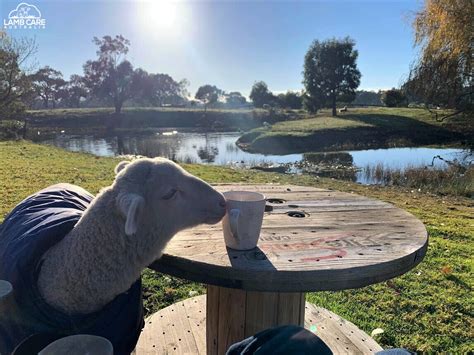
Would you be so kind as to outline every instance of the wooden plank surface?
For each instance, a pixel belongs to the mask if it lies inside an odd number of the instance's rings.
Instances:
[[[241,290],[236,290],[219,287],[219,297],[218,301],[219,309],[218,338],[218,354],[224,354],[230,345],[245,338],[244,335],[244,326],[246,319],[246,292]]]
[[[418,264],[425,255],[428,240],[425,226],[411,214],[388,203],[353,194],[308,187],[271,185],[218,185],[219,191],[238,190],[258,191],[264,193],[273,210],[265,213],[260,238],[256,249],[248,251],[236,251],[225,247],[221,224],[200,226],[177,234],[168,245],[161,259],[150,266],[156,270],[195,281],[226,287],[240,288],[251,291],[297,292],[325,290],[335,290],[364,286],[403,274]],[[292,217],[291,212],[299,212],[303,218]]]
[[[352,323],[340,317],[334,313],[310,303],[306,303],[305,329],[306,328],[312,331],[324,341],[335,354],[371,354],[383,350],[381,346],[377,344],[375,340],[358,328]]]
[[[206,349],[206,338],[202,337],[196,337],[196,334],[200,334],[206,327],[206,319],[202,318],[206,311],[207,306],[203,310],[202,303],[198,297],[195,297],[187,302],[181,302],[182,305],[186,314],[186,318],[189,323],[189,327],[186,331],[192,335],[194,339],[197,349]],[[185,327],[187,326],[183,325]]]
[[[282,324],[292,324],[303,325],[304,321],[304,293],[299,293],[296,292],[292,293],[279,293],[278,305],[277,310],[277,323],[281,325]]]
[[[293,324],[302,325],[304,321],[301,315],[304,310],[304,296],[300,293],[258,292],[246,291],[208,285],[207,290],[206,307],[207,311],[206,318],[207,331],[206,336],[208,355],[224,354],[230,345],[262,330],[279,325]]]
[[[208,351],[208,355],[218,355],[218,347],[219,313],[219,293],[220,287],[209,285],[207,287],[206,310],[206,329],[208,330],[206,333],[206,340]]]
[[[196,324],[206,325],[206,295],[201,295],[179,302],[159,311],[148,318],[135,350],[136,355],[161,354],[206,354],[205,340],[206,336],[206,326],[197,327]],[[380,346],[368,335],[350,322],[323,308],[318,307],[306,302],[304,327],[316,333],[331,349],[336,354],[340,353],[349,354],[367,354],[382,350]],[[169,323],[177,318],[184,320],[180,324],[184,327],[182,332],[170,332]],[[184,344],[181,334],[186,334],[195,341]],[[175,314],[176,318],[169,318],[170,313]],[[189,348],[189,344],[195,344],[195,348]]]
[[[277,312],[278,306],[278,293],[268,292],[253,292],[249,291],[247,294],[247,301],[246,310],[247,316],[245,322],[245,338],[270,327],[276,326],[278,323],[278,316]]]

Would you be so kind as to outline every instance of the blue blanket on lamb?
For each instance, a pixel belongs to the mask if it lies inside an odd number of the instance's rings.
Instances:
[[[47,188],[26,198],[7,216],[0,228],[0,279],[9,281],[13,286],[13,296],[6,310],[0,313],[0,354],[10,354],[17,345],[30,336],[40,333],[61,336],[77,334],[89,334],[101,336],[111,340],[116,354],[129,354],[134,348],[143,325],[143,312],[141,286],[140,279],[125,293],[118,296],[101,310],[92,314],[78,315],[67,315],[48,305],[42,298],[37,288],[37,281],[41,265],[42,255],[50,248],[60,241],[74,226],[94,197],[82,188],[68,184],[59,184]]]

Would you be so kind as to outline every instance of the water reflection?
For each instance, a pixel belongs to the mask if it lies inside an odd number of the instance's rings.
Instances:
[[[308,162],[313,164],[324,165],[339,166],[337,165],[348,166],[353,166],[353,158],[351,154],[347,152],[330,152],[316,153],[312,152],[310,153],[304,153],[303,156],[304,160]]]
[[[466,165],[472,164],[473,160],[472,152],[454,148],[397,148],[328,153],[313,153],[282,155],[251,154],[243,151],[234,144],[240,136],[239,132],[200,133],[196,132],[174,132],[156,132],[149,134],[127,134],[108,137],[96,137],[88,135],[69,135],[61,134],[42,142],[73,151],[82,151],[101,156],[132,155],[140,155],[152,157],[159,156],[182,162],[251,167],[259,166],[265,170],[315,174],[319,176],[327,176],[365,183],[377,183],[376,179],[367,175],[367,167],[382,167],[386,169],[404,169],[416,167],[424,167],[445,168],[453,161]]]
[[[202,162],[207,163],[212,163],[214,162],[216,157],[219,153],[219,149],[217,147],[213,146],[205,146],[199,148],[197,153]]]
[[[355,166],[352,155],[347,152],[326,152],[322,153],[303,153],[303,160],[296,164],[299,169],[303,172],[325,177],[331,177],[344,180],[357,181],[357,173],[359,169]]]
[[[141,155],[151,157],[159,156],[174,159],[176,156],[180,146],[180,140],[173,136],[166,136],[146,135],[144,136],[137,136],[133,137],[123,136],[117,136],[118,149],[116,154],[123,155]]]
[[[201,161],[205,163],[214,163],[216,158],[219,154],[219,149],[213,139],[211,139],[208,133],[204,133],[204,145],[200,146],[198,150],[197,149],[197,154]]]

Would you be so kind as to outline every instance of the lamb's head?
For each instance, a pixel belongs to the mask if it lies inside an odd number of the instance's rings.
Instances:
[[[181,230],[205,223],[214,224],[221,220],[225,213],[225,199],[222,194],[218,192],[204,181],[190,174],[178,165],[169,160],[162,158],[144,158],[129,162],[120,162],[115,169],[117,175],[112,187],[117,193],[116,203],[119,210],[125,218],[125,233],[129,236],[142,233],[152,233],[168,239]]]

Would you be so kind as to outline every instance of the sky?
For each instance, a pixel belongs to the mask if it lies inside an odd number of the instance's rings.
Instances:
[[[61,71],[66,79],[72,74],[82,74],[82,66],[87,60],[96,58],[96,47],[92,41],[93,37],[121,34],[131,42],[128,58],[135,67],[140,67],[151,73],[167,73],[177,81],[186,78],[190,83],[189,90],[193,95],[199,86],[206,84],[214,85],[226,91],[238,91],[248,96],[254,81],[264,80],[273,93],[302,89],[302,73],[304,56],[312,41],[349,36],[355,40],[359,55],[357,64],[362,75],[360,89],[371,90],[385,89],[399,86],[408,73],[409,67],[416,54],[410,22],[412,15],[421,5],[420,0],[391,0],[275,1],[173,1],[159,0],[151,1],[25,0],[0,0],[0,15],[3,25],[9,14],[22,1],[37,7],[46,23],[45,28],[19,29],[9,28],[6,32],[13,36],[35,37],[38,47],[36,59],[39,66],[48,65]]]

